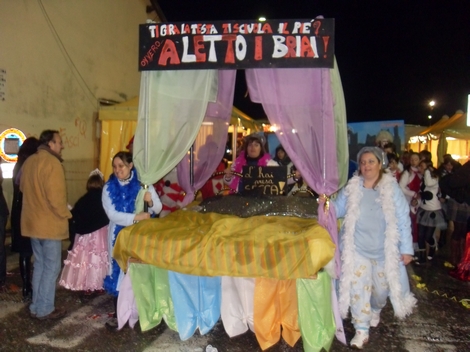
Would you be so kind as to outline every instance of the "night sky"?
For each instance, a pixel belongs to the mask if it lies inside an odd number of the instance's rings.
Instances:
[[[310,19],[319,15],[335,19],[335,53],[342,81],[346,104],[348,122],[392,120],[405,120],[405,123],[425,125],[436,122],[444,115],[452,116],[457,110],[467,111],[467,97],[470,92],[470,0],[410,0],[406,1],[370,0],[317,1],[313,0],[218,0],[157,0],[168,22],[193,21],[239,20],[256,19],[262,16],[273,19]],[[237,82],[234,105],[254,118],[266,118],[262,108],[259,104],[251,103],[245,95],[246,89],[242,70],[237,75]],[[429,106],[431,99],[437,103],[432,112]],[[427,116],[431,113],[433,117],[430,122]]]

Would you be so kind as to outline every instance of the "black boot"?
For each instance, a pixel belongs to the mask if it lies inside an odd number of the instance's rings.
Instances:
[[[115,310],[113,315],[105,324],[106,328],[111,331],[116,331],[118,327],[117,312],[117,301],[118,297],[114,297],[113,300],[114,308]]]
[[[22,288],[23,301],[26,302],[32,300],[32,288],[30,274],[31,276],[31,256],[21,256],[20,254],[19,263],[21,276],[23,285]]]
[[[417,251],[417,255],[418,259],[419,260],[415,261],[415,264],[420,265],[422,265],[426,263],[426,250],[424,249],[420,249]]]
[[[447,230],[444,232],[441,231],[441,234],[439,238],[438,244],[438,248],[442,248],[446,245],[447,241],[448,235],[451,230],[450,231],[448,227]]]

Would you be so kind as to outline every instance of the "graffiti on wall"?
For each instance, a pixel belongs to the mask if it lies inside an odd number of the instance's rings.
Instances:
[[[65,148],[76,148],[80,146],[80,142],[82,142],[86,139],[87,133],[87,124],[86,120],[81,118],[77,117],[74,122],[74,128],[70,129],[63,127],[59,127],[59,133],[62,139]]]

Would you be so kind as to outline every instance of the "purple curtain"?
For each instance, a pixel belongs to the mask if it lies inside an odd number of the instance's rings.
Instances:
[[[338,190],[339,182],[337,162],[335,127],[332,92],[329,69],[315,69],[256,69],[246,70],[247,81],[251,100],[262,104],[271,124],[277,126],[276,135],[307,184],[320,194],[330,195]],[[319,222],[329,230],[335,244],[337,244],[336,217],[332,211],[327,218],[323,212],[319,212]],[[339,264],[339,256],[337,256],[337,267]]]
[[[178,183],[185,190],[186,194],[182,207],[193,201],[195,196],[195,192],[202,187],[216,169],[223,157],[227,140],[227,132],[232,110],[235,84],[236,70],[218,70],[218,86],[217,101],[213,103],[209,103],[207,108],[205,117],[195,141],[193,150],[194,170],[193,184],[191,186],[190,177],[190,163],[189,152],[177,166]]]
[[[253,69],[245,70],[250,97],[253,102],[261,103],[271,124],[277,128],[276,135],[294,164],[310,187],[320,194],[332,195],[339,189],[339,181],[336,138],[335,131],[334,101],[331,82],[330,69],[303,68],[299,69],[278,69]],[[327,229],[336,245],[335,262],[336,276],[340,275],[340,261],[336,215],[332,206],[328,212],[319,211],[319,223]],[[342,341],[344,337],[344,333],[337,337]]]

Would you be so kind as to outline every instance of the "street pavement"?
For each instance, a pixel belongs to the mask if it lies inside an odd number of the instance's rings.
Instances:
[[[0,351],[90,351],[197,352],[209,351],[209,344],[219,351],[242,352],[261,351],[253,333],[249,332],[231,339],[226,334],[220,320],[211,332],[203,336],[196,332],[194,336],[185,341],[181,341],[178,334],[167,327],[164,322],[150,331],[142,332],[138,324],[132,329],[127,326],[120,331],[108,331],[104,326],[113,307],[112,300],[108,295],[88,296],[58,287],[56,297],[56,305],[67,308],[68,314],[62,319],[55,321],[40,321],[30,317],[26,304],[21,302],[21,281],[18,265],[18,254],[8,252],[7,269],[10,273],[7,279],[9,290],[5,293],[0,293]],[[439,352],[443,351],[470,352],[470,283],[458,281],[450,277],[444,264],[448,257],[447,248],[443,247],[437,254],[433,261],[423,266],[408,265],[408,272],[412,289],[418,300],[418,306],[414,314],[404,321],[400,321],[393,317],[393,313],[390,302],[382,312],[379,326],[370,330],[370,342],[364,347],[365,351],[390,351]],[[292,348],[282,340],[266,351],[278,352],[303,351],[302,340]],[[350,321],[346,320],[344,324],[346,336],[349,342],[355,332]],[[335,340],[330,351],[350,351],[350,348]],[[64,243],[64,257],[68,243]]]

